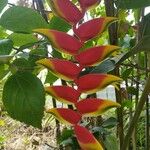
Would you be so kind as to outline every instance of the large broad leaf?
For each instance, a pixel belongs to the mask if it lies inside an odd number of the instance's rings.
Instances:
[[[12,31],[17,32],[31,33],[33,29],[40,28],[47,28],[48,26],[47,24],[40,14],[34,10],[33,10],[29,8],[19,6],[15,6],[10,8],[2,15],[2,16],[0,20],[0,25],[7,29]]]
[[[13,47],[13,42],[9,39],[4,39],[0,40],[0,55],[8,55],[11,51]]]
[[[15,59],[12,63],[11,62],[10,69],[12,73],[16,73],[18,71],[27,71],[32,72],[34,68],[32,67],[29,61],[24,58],[19,58]]]
[[[30,43],[34,43],[38,41],[36,37],[32,34],[28,34],[16,33],[12,33],[8,38],[12,40],[14,44],[14,46],[19,46],[17,47],[22,46]]]
[[[150,6],[150,0],[117,0],[117,2],[116,2],[118,7],[120,8],[127,9],[131,9],[140,8],[148,6]]]
[[[3,93],[3,102],[9,115],[13,118],[20,121],[32,126],[36,127],[41,128],[41,124],[44,111],[45,97],[44,89],[40,80],[34,75],[29,72],[17,72],[17,73],[9,77],[4,86]]]
[[[137,43],[138,44],[134,46],[130,51],[126,53],[120,58],[116,64],[120,64],[127,59],[132,56],[138,53],[143,51],[150,52],[150,34],[149,36],[145,36]]]
[[[8,0],[0,0],[0,13],[7,4]]]

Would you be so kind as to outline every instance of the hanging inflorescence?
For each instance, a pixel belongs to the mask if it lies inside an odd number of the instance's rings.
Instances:
[[[82,93],[91,94],[103,89],[111,84],[115,86],[119,83],[122,79],[113,75],[107,74],[91,74],[91,73],[81,76],[81,73],[84,68],[91,67],[95,66],[101,62],[106,58],[115,52],[120,48],[112,45],[100,46],[99,45],[92,47],[83,49],[86,42],[100,36],[109,24],[117,20],[117,18],[111,17],[105,17],[97,18],[84,22],[84,16],[86,12],[90,8],[99,4],[100,0],[79,0],[80,8],[75,5],[69,0],[49,0],[49,3],[54,14],[62,18],[70,24],[74,33],[74,37],[64,32],[48,29],[35,29],[34,32],[38,33],[47,37],[50,42],[52,47],[62,53],[68,54],[72,56],[71,60],[60,59],[56,58],[52,58],[44,59],[37,61],[37,65],[38,64],[42,65],[48,69],[58,77],[66,81],[71,81],[74,86],[72,87],[68,85],[64,86],[51,86],[45,87],[45,91],[57,100],[64,103],[70,104],[74,106],[75,110],[67,108],[53,108],[46,111],[52,114],[60,121],[65,124],[73,126],[76,137],[80,146],[84,150],[103,150],[102,146],[90,132],[84,127],[80,125],[80,123],[83,117],[94,117],[100,115],[110,108],[115,107],[119,107],[119,104],[110,100],[106,100],[97,98],[93,98],[81,99],[80,97]],[[77,87],[76,90],[74,87]]]

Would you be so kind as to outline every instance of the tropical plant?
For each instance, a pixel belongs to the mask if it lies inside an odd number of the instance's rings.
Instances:
[[[79,146],[83,149],[105,149],[117,148],[115,139],[119,140],[119,145],[121,150],[125,150],[129,147],[136,148],[136,145],[141,145],[148,148],[149,142],[149,106],[148,95],[150,91],[149,82],[149,32],[149,14],[144,17],[144,7],[149,6],[149,2],[146,0],[138,2],[134,0],[117,0],[113,1],[105,0],[104,5],[94,8],[99,5],[101,0],[46,0],[51,9],[47,11],[41,0],[33,1],[34,9],[20,6],[16,6],[9,4],[7,0],[1,0],[0,7],[1,14],[0,21],[0,77],[3,88],[2,98],[4,107],[3,107],[11,117],[15,119],[38,128],[42,128],[42,120],[45,112],[51,114],[62,123],[70,126],[69,130],[64,130],[57,136],[58,140],[68,142],[68,138],[71,137],[74,144],[73,149],[79,149]],[[105,88],[111,84],[116,87],[116,102],[106,99],[97,98],[95,93]],[[110,118],[103,122],[101,116],[104,112],[113,107],[117,107],[117,119]],[[140,115],[143,109],[145,102],[146,104],[146,126],[146,136],[139,135],[139,131],[143,133],[143,128],[142,120],[138,122],[138,118],[143,119]],[[45,92],[52,97],[53,108],[45,108]],[[105,126],[111,126],[113,125],[117,126],[117,136],[105,130]],[[57,107],[57,101],[68,105],[62,108]],[[93,117],[97,117],[98,127],[92,124]],[[127,19],[128,13],[134,16],[134,22]],[[124,78],[125,88],[118,85],[122,80],[120,77]],[[54,85],[55,80],[61,81],[61,85]],[[146,137],[146,146],[143,145],[144,137]],[[147,78],[145,87],[142,81]],[[122,55],[118,55],[122,46]],[[142,126],[142,131],[138,130],[138,126]],[[3,9],[6,5],[10,7],[6,10]],[[83,97],[82,93],[86,93],[87,97]],[[136,135],[141,137],[140,138],[136,140]],[[98,138],[100,133],[103,138]],[[90,120],[90,126],[86,121]],[[56,121],[56,127],[60,122]],[[76,146],[76,140],[80,144]],[[142,92],[139,90],[142,85]],[[104,32],[108,28],[108,32]],[[132,9],[132,11],[125,10]],[[106,14],[106,16],[100,16]],[[136,25],[130,25],[136,23]]]

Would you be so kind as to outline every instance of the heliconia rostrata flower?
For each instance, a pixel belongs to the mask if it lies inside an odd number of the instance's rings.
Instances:
[[[38,64],[40,64],[44,66],[49,69],[53,73],[60,78],[65,80],[67,81],[71,81],[75,80],[78,76],[81,70],[80,67],[79,67],[75,64],[70,61],[66,60],[59,59],[55,58],[51,58],[47,59],[42,59],[36,62]]]
[[[84,8],[86,10],[96,6],[100,3],[100,0],[78,0],[83,10]]]
[[[74,128],[75,134],[77,138],[78,142],[80,146],[83,150],[103,150],[103,147],[102,146],[92,134],[93,133],[91,133],[84,127],[79,125],[75,125]]]
[[[72,55],[78,54],[79,49],[82,47],[82,43],[74,37],[67,34],[63,32],[49,29],[37,29],[33,30],[33,31],[43,35],[47,37],[49,40],[52,46],[58,50],[58,51]]]
[[[79,26],[79,27],[74,26],[73,31],[74,29],[74,32],[78,38],[82,41],[87,41],[92,39],[98,36],[105,31],[106,27],[111,23],[117,20],[117,18],[113,17],[103,17],[99,18],[93,19],[84,23],[80,25]]]
[[[117,51],[120,47],[111,45],[106,45],[108,46],[98,46],[86,49],[77,55],[76,54],[75,58],[79,63],[81,65],[85,67],[90,66],[94,66],[98,64],[110,55]]]
[[[74,88],[67,86],[48,86],[50,87],[45,87],[45,91],[53,97],[57,99],[58,101],[69,104],[76,104],[79,99],[81,93],[79,91],[74,89]]]
[[[69,0],[49,0],[49,5],[50,3],[51,8],[55,14],[64,19],[69,23],[72,24],[74,24],[80,21],[82,18],[84,14]]]
[[[77,109],[80,114],[82,114],[82,116],[93,117],[99,116],[100,115],[105,112],[109,109],[113,107],[120,107],[120,104],[117,103],[113,101],[101,99],[95,98],[87,98],[89,99],[84,99],[80,101],[76,104]]]
[[[118,77],[113,75],[103,74],[89,74],[82,76],[77,79],[76,81],[77,87],[78,85],[78,90],[82,93],[84,93],[91,94],[96,92],[105,88],[109,85],[111,84],[115,86],[116,86],[117,83],[122,81],[122,79]]]
[[[92,19],[85,22],[84,17],[85,12],[90,8],[99,4],[100,0],[78,0],[80,6],[78,7],[72,2],[69,0],[48,0],[50,4],[51,8],[55,15],[60,17],[72,25],[72,30],[75,35],[70,35],[67,33],[55,30],[47,29],[34,29],[33,32],[38,33],[46,37],[49,41],[52,47],[61,53],[63,53],[71,55],[71,60],[60,59],[56,58],[47,58],[39,60],[36,63],[45,67],[51,71],[55,75],[61,79],[67,81],[65,85],[60,86],[56,85],[46,86],[45,89],[46,93],[50,95],[60,102],[69,104],[73,105],[73,109],[63,108],[52,108],[45,111],[53,115],[54,115],[56,119],[65,124],[73,126],[75,135],[80,146],[82,150],[103,150],[103,146],[98,142],[91,132],[90,132],[84,127],[80,125],[83,118],[92,116],[93,117],[101,115],[109,109],[113,107],[120,107],[120,104],[110,100],[97,98],[89,98],[81,99],[80,95],[83,93],[90,94],[94,93],[105,88],[110,84],[117,88],[117,85],[123,80],[116,76],[108,74],[102,74],[98,73],[94,74],[90,73],[82,76],[82,70],[87,67],[91,67],[95,66],[100,63],[109,56],[113,55],[120,49],[118,46],[110,45],[101,46],[97,45],[89,48],[84,49],[84,44],[89,40],[94,39],[101,35],[105,30],[109,24],[117,20],[117,18],[111,17],[104,17]]]
[[[74,125],[78,123],[81,119],[81,115],[77,112],[74,111],[70,109],[64,108],[53,108],[45,111],[48,113],[50,113],[54,115],[56,119],[57,119],[63,123],[66,124],[70,125]]]

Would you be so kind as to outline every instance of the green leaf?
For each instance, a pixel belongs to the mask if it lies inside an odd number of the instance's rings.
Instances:
[[[14,45],[14,46],[18,46],[19,47],[30,43],[34,43],[38,41],[36,37],[32,34],[28,34],[16,33],[12,33],[8,38],[13,41]]]
[[[6,55],[0,55],[0,64],[5,64],[9,62],[14,56]]]
[[[102,126],[105,128],[110,128],[108,129],[112,128],[117,125],[117,119],[113,117],[111,117],[109,118],[103,122]]]
[[[69,129],[66,128],[65,130],[64,128],[61,134],[61,136],[59,136],[57,140],[59,144],[60,143],[61,143],[65,141],[66,140],[67,140],[72,137],[74,132],[72,131],[74,130]],[[69,144],[70,144],[70,143],[69,142]]]
[[[14,6],[5,11],[0,20],[0,25],[9,30],[16,32],[31,33],[33,29],[40,28],[47,28],[48,26],[48,25],[42,16],[36,11],[32,9],[24,7],[18,6]]]
[[[128,9],[132,9],[145,7],[150,6],[150,0],[117,0],[117,2],[116,3],[119,8]]]
[[[7,4],[8,2],[8,0],[0,0],[0,14],[1,12]]]
[[[48,83],[52,85],[58,78],[53,74],[49,71],[48,70],[48,74],[47,72],[45,83]]]
[[[29,59],[29,61],[32,66],[36,66],[37,64],[35,62],[40,59],[47,57],[48,53],[46,49],[42,48],[37,48],[39,49],[34,49],[30,51],[28,61]]]
[[[43,86],[40,80],[34,75],[29,72],[17,72],[17,73],[9,77],[4,86],[3,93],[3,100],[4,106],[5,106],[8,113],[12,118],[33,126],[36,127],[41,128],[42,119],[44,114],[45,96],[45,94]]]
[[[50,29],[53,29],[65,32],[69,31],[71,29],[71,25],[70,25],[62,19],[59,17],[55,16],[54,15],[50,21],[49,26]]]
[[[120,64],[127,59],[132,56],[138,53],[143,51],[150,52],[150,34],[149,36],[145,36],[136,44],[138,45],[136,45],[128,52],[123,55],[116,63],[116,64]]]
[[[8,65],[4,64],[0,64],[0,80],[2,80],[6,75],[9,71],[8,69]]]
[[[134,106],[132,101],[130,100],[125,100],[122,102],[122,106],[124,109],[124,107],[128,108],[132,108]]]
[[[13,42],[9,39],[3,39],[1,40],[0,41],[0,55],[9,55],[13,47]]]
[[[115,61],[113,60],[108,59],[106,60],[105,60],[93,69],[91,73],[106,73],[112,71],[115,67]]]
[[[132,73],[133,69],[134,68],[131,68],[127,69],[122,73],[121,78],[125,80],[128,79],[129,75]]]
[[[107,150],[119,150],[118,147],[118,142],[116,136],[115,136],[111,134],[107,135],[105,140],[104,143],[105,146]]]
[[[32,67],[31,66],[30,62],[24,58],[17,58],[19,59],[15,59],[13,62],[12,64],[11,62],[10,69],[12,73],[16,73],[18,71],[27,71],[32,72],[34,68]]]
[[[1,26],[0,27],[0,39],[3,39],[7,37],[9,35],[5,32],[7,31]]]
[[[127,90],[128,94],[136,95],[138,91],[138,89],[132,86],[131,87],[127,87]]]

